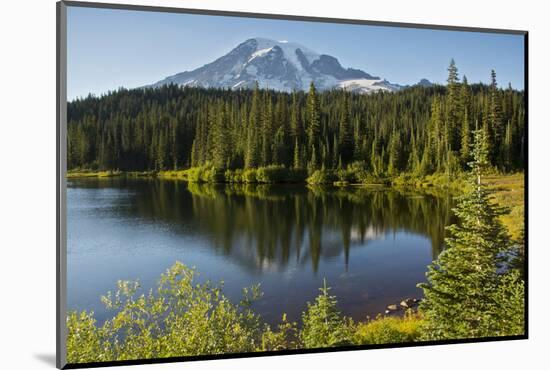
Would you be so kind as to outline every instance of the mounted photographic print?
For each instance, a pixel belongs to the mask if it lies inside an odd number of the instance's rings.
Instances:
[[[527,338],[527,230],[526,226],[527,116],[527,31],[482,29],[93,3],[60,2],[58,12],[58,368],[69,368],[379,348]]]

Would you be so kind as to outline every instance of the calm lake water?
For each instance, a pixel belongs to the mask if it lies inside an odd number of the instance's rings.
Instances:
[[[288,313],[290,319],[298,319],[307,302],[314,299],[325,277],[337,297],[341,311],[357,320],[383,312],[387,305],[408,297],[421,298],[422,292],[415,285],[425,279],[426,266],[440,253],[445,226],[452,222],[451,209],[454,203],[451,196],[354,187],[343,189],[284,185],[270,186],[200,185],[183,182],[139,179],[134,180],[114,178],[70,180],[68,184],[68,309],[94,310],[100,322],[109,316],[100,301],[100,296],[116,288],[116,280],[139,280],[145,289],[153,288],[159,276],[176,261],[196,267],[202,280],[224,281],[225,293],[235,300],[239,298],[243,287],[260,283],[264,295],[255,308],[269,323],[278,320],[282,312]]]

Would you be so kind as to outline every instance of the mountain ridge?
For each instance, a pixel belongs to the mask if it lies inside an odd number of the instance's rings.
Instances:
[[[268,88],[280,91],[307,90],[312,81],[318,90],[343,89],[357,93],[370,93],[378,91],[396,91],[410,87],[392,83],[385,79],[370,74],[362,70],[353,68],[344,68],[335,56],[320,54],[298,43],[283,40],[279,41],[258,37],[248,39],[238,45],[229,52],[213,61],[193,70],[174,74],[156,82],[148,87],[156,87],[169,84],[176,84],[181,86],[225,88],[233,89],[252,88],[257,84],[262,88]],[[433,85],[428,80],[423,79],[416,85],[427,86]]]

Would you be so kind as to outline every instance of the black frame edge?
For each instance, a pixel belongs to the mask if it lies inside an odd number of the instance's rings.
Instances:
[[[525,168],[523,172],[524,190],[523,206],[524,244],[524,259],[523,264],[524,276],[523,278],[525,282],[524,311],[525,316],[524,323],[524,328],[525,338],[529,339],[529,32],[525,32],[523,37],[524,63],[523,69],[524,75],[523,79],[524,83],[525,113],[525,120],[524,124],[525,136],[524,156],[523,154]]]
[[[528,339],[526,335],[519,335],[517,336],[508,336],[467,339],[445,340],[418,342],[371,345],[365,345],[304,349],[288,350],[261,352],[253,352],[235,353],[215,355],[204,355],[180,357],[174,357],[147,359],[114,361],[68,364],[63,367],[63,369],[76,369],[106,367],[125,366],[151,364],[173,363],[178,362],[184,363],[189,362],[231,359],[264,357],[322,353],[329,353],[344,352],[366,350],[391,349],[456,344],[474,344],[492,342],[519,340],[524,340]]]

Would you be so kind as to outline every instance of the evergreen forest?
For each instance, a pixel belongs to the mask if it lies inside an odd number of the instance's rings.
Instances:
[[[525,147],[525,96],[523,91],[499,87],[494,70],[488,76],[488,83],[470,84],[465,76],[460,77],[457,66],[451,61],[446,85],[416,86],[392,93],[381,92],[368,95],[354,94],[343,90],[317,91],[313,83],[307,92],[297,91],[290,93],[264,89],[234,90],[194,88],[169,85],[157,88],[123,89],[97,97],[92,95],[68,103],[68,169],[98,171],[169,171],[205,166],[222,170],[253,169],[276,165],[288,169],[300,169],[310,175],[319,170],[358,168],[376,177],[394,177],[402,173],[424,176],[435,173],[451,174],[465,171],[470,158],[472,131],[482,129],[488,141],[488,158],[491,167],[502,172],[523,171]]]

